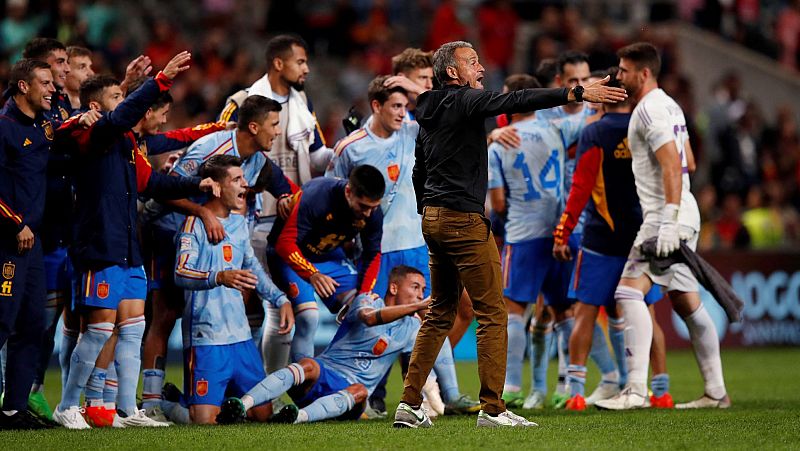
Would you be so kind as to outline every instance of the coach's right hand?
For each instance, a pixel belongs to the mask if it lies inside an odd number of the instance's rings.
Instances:
[[[584,92],[582,97],[583,101],[598,103],[614,103],[623,101],[628,97],[624,88],[609,87],[605,85],[610,81],[610,75],[604,78],[584,86]],[[571,89],[569,95],[571,101],[575,100]]]
[[[187,51],[184,51],[179,53],[169,61],[162,71],[162,73],[170,79],[174,79],[178,74],[190,68],[189,63],[191,59],[191,53]]]
[[[318,295],[323,299],[329,298],[331,296],[335,293],[336,289],[339,285],[334,279],[324,274],[319,272],[312,274],[309,280],[310,283]]]
[[[221,285],[238,290],[242,292],[249,289],[255,289],[259,279],[249,270],[225,270],[217,273],[216,280],[217,285]]]

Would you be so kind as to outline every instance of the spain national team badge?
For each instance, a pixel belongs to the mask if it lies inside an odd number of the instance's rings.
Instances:
[[[208,391],[208,381],[203,379],[196,381],[195,393],[199,396],[203,396],[207,395]]]
[[[395,182],[398,180],[399,176],[400,168],[399,170],[399,165],[395,163],[393,163],[387,167],[387,172],[388,176],[391,181]]]
[[[52,124],[48,121],[45,121],[42,126],[45,134],[46,139],[52,141],[54,138],[54,133]]]
[[[226,244],[227,245],[223,245],[223,257],[225,261],[229,263],[232,262],[233,258],[233,252],[232,245]]]
[[[388,341],[385,337],[380,337],[378,341],[375,344],[372,349],[372,353],[377,356],[381,355],[385,352],[388,347]]]
[[[14,277],[15,271],[15,264],[11,263],[12,262],[8,262],[3,264],[2,271],[2,275],[4,279],[11,279]]]
[[[297,284],[293,282],[291,283],[290,283],[288,287],[287,294],[290,298],[295,298],[300,295],[299,294],[299,289]]]
[[[102,282],[97,285],[97,297],[101,299],[105,299],[108,297],[109,293],[110,286],[107,282]]]
[[[59,106],[58,109],[63,121],[66,121],[69,117],[69,115],[67,111],[61,106]]]

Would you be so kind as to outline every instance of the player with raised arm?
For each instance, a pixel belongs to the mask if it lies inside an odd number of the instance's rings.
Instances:
[[[336,418],[343,419],[358,419],[366,404],[367,398],[400,353],[410,351],[420,325],[420,313],[427,309],[429,300],[424,298],[425,280],[420,270],[402,265],[394,268],[390,276],[391,282],[385,301],[375,294],[361,293],[351,304],[331,344],[316,358],[306,358],[270,375],[240,399],[232,398],[224,403],[218,422],[232,422],[242,419],[246,411],[263,404],[287,392],[298,405],[287,405],[271,419],[275,422],[302,423]],[[435,365],[443,381],[445,397],[459,397],[459,392],[451,349],[443,346]]]
[[[627,133],[636,188],[644,217],[627,259],[615,296],[626,322],[625,341],[629,373],[627,386],[617,397],[595,403],[598,408],[614,410],[647,407],[647,373],[653,330],[652,322],[643,298],[654,283],[665,286],[674,310],[685,320],[705,385],[705,393],[700,399],[684,404],[677,404],[675,408],[730,407],[730,401],[725,388],[719,349],[719,341],[713,321],[699,299],[697,280],[687,266],[677,263],[663,273],[654,273],[639,248],[645,240],[656,237],[658,256],[667,256],[679,248],[682,239],[692,250],[696,247],[700,226],[699,210],[690,189],[688,154],[690,147],[684,114],[676,102],[657,86],[661,62],[657,49],[650,43],[635,43],[620,49],[617,54],[620,58],[618,78],[636,103]]]
[[[374,166],[362,165],[353,169],[346,180],[330,178],[317,178],[307,183],[294,195],[291,212],[286,219],[279,219],[269,236],[268,260],[272,277],[293,303],[296,322],[294,337],[291,344],[291,358],[293,362],[314,355],[314,339],[319,317],[316,295],[331,313],[337,314],[347,302],[345,297],[351,295],[353,290],[358,294],[372,292],[380,268],[383,215],[380,208],[385,186],[383,175]],[[362,249],[357,268],[345,253],[344,246],[359,235]]]
[[[144,342],[142,407],[151,418],[162,419],[160,408],[161,394],[165,373],[165,363],[168,337],[184,309],[184,298],[182,290],[175,285],[173,274],[176,255],[173,243],[187,214],[200,218],[210,244],[218,244],[226,234],[221,222],[203,203],[205,198],[199,198],[147,202],[146,210],[155,212],[154,217],[146,224],[145,231],[151,241],[152,252],[149,276],[152,290],[152,319]],[[289,197],[296,188],[286,178],[280,168],[268,158],[267,153],[280,133],[279,114],[281,107],[276,101],[260,96],[251,96],[244,101],[238,115],[239,122],[235,130],[218,131],[195,141],[173,165],[171,175],[180,176],[196,176],[205,162],[217,155],[228,155],[241,158],[241,165],[250,195],[263,172],[265,180],[264,185],[273,196],[280,199],[279,210],[288,212]],[[246,216],[250,213],[246,208],[236,212]]]
[[[183,314],[183,333],[185,370],[184,385],[191,421],[196,424],[213,424],[227,392],[240,397],[266,377],[259,352],[250,334],[242,293],[247,290],[255,290],[259,297],[279,309],[281,317],[281,333],[290,333],[294,323],[291,302],[272,282],[255,256],[250,241],[249,232],[245,216],[233,212],[245,210],[248,185],[239,157],[221,154],[212,156],[201,168],[201,175],[215,180],[220,186],[220,197],[214,197],[203,205],[222,223],[225,234],[221,241],[210,242],[202,218],[187,216],[177,240],[178,252],[174,273],[176,285],[185,289],[186,304]],[[270,414],[265,406],[250,413],[257,417],[264,418]]]
[[[71,429],[89,429],[78,407],[80,395],[94,368],[96,359],[116,326],[120,330],[115,359],[120,381],[119,405],[121,413],[120,424],[126,426],[160,426],[165,424],[152,422],[136,406],[136,391],[139,373],[141,340],[144,330],[144,300],[146,293],[146,282],[137,235],[137,193],[159,197],[183,197],[204,191],[218,189],[214,181],[195,178],[171,178],[153,171],[139,147],[133,130],[162,92],[168,90],[175,76],[189,67],[190,53],[182,52],[174,57],[158,75],[122,101],[122,92],[117,84],[101,91],[94,104],[104,112],[93,109],[66,122],[56,133],[56,142],[62,141],[76,153],[76,232],[74,257],[76,268],[81,274],[76,304],[82,308],[83,333],[73,353],[66,387],[61,402],[54,413],[54,420]]]
[[[557,222],[564,195],[563,188],[564,166],[567,148],[578,139],[584,123],[582,118],[575,116],[559,121],[538,120],[538,113],[518,113],[512,115],[512,123],[521,137],[521,147],[507,150],[498,143],[489,145],[489,197],[494,211],[507,217],[502,262],[504,295],[508,312],[508,334],[507,367],[503,398],[508,407],[522,407],[524,398],[521,390],[522,366],[526,345],[523,315],[528,304],[535,303],[539,294],[543,293],[548,304],[562,312],[570,306],[567,296],[567,282],[563,276],[565,268],[552,257],[552,228]],[[541,86],[533,76],[521,74],[508,77],[505,84],[510,92]],[[543,380],[534,380],[532,392],[546,393]]]

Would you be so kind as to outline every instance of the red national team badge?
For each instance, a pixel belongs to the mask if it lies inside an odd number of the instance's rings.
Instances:
[[[288,287],[287,294],[290,298],[295,298],[300,295],[299,294],[299,289],[297,284],[295,283],[290,283]]]
[[[391,181],[395,182],[398,180],[399,176],[400,169],[398,164],[392,164],[387,167],[387,172],[388,176]]]
[[[105,282],[102,282],[98,284],[97,289],[97,294],[98,298],[102,299],[106,299],[108,297],[110,288],[109,284]]]
[[[372,353],[377,356],[382,355],[386,350],[388,346],[388,342],[385,338],[381,337],[375,344],[372,349]]]
[[[227,245],[223,245],[223,257],[225,261],[229,263],[232,262],[233,258],[233,252],[232,245],[231,245],[225,244]]]
[[[208,391],[208,381],[203,379],[196,381],[195,393],[199,396],[203,396],[207,395]]]

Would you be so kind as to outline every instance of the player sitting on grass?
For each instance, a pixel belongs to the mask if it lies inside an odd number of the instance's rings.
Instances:
[[[186,367],[185,386],[191,423],[213,424],[226,393],[243,394],[265,378],[261,356],[252,339],[242,295],[245,290],[255,290],[260,298],[269,302],[280,310],[280,333],[290,333],[294,323],[292,307],[285,295],[274,285],[255,256],[250,243],[248,229],[244,216],[231,212],[245,210],[247,183],[238,157],[227,155],[217,155],[206,161],[201,172],[219,183],[222,194],[204,204],[218,218],[224,229],[225,237],[215,245],[209,242],[202,219],[188,215],[179,235],[175,279],[176,285],[185,289],[186,305],[183,316],[183,337]],[[252,412],[257,418],[269,417],[271,406],[262,406]]]
[[[352,303],[332,342],[325,351],[315,358],[305,358],[268,376],[241,398],[230,398],[225,401],[217,418],[217,423],[231,423],[243,419],[248,410],[266,403],[287,392],[298,405],[287,405],[272,418],[272,422],[301,423],[335,418],[346,419],[358,419],[364,409],[367,398],[400,353],[411,351],[421,322],[416,313],[427,310],[429,299],[423,299],[425,280],[420,270],[402,265],[394,268],[390,276],[391,282],[385,301],[375,294],[360,294]],[[452,351],[449,347],[442,347],[435,364],[445,400],[453,402],[461,398],[457,383]]]

